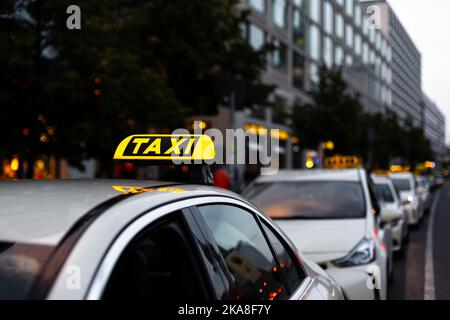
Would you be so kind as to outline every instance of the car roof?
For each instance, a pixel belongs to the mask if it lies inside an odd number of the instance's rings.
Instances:
[[[372,179],[375,184],[388,183],[388,185],[391,181],[391,180],[388,176],[380,175],[372,175]]]
[[[393,173],[391,174],[391,178],[414,178],[414,175],[410,172],[402,172],[400,173]]]
[[[284,181],[288,182],[289,181],[349,181],[356,182],[361,180],[360,174],[362,169],[327,170],[329,169],[317,169],[315,170],[280,170],[276,175],[271,175],[261,176],[257,178],[256,182],[259,183],[279,182]]]
[[[168,182],[154,181],[114,180],[17,180],[13,181],[0,181],[0,241],[7,242],[32,243],[52,245],[57,245],[76,223],[90,211],[109,200],[118,200],[126,195],[141,193],[144,189],[146,196],[154,197],[154,205],[156,206],[164,202],[201,195],[223,195],[239,197],[233,193],[221,189],[203,186],[177,184]]]

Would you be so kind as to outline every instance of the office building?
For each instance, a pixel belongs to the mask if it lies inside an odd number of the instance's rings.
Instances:
[[[426,94],[423,94],[424,124],[424,133],[431,143],[432,150],[436,159],[436,160],[440,160],[444,157],[447,150],[446,141],[446,128],[445,130],[446,122],[445,117],[441,110],[437,106],[434,102],[429,99]]]
[[[421,77],[421,55],[400,21],[386,0],[371,0],[367,1],[361,0],[364,9],[375,12],[378,16],[377,26],[387,39],[392,49],[391,58],[392,80],[392,109],[399,117],[403,123],[410,123],[416,127],[423,127],[423,117]]]

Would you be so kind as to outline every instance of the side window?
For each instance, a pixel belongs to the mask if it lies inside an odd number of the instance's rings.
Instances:
[[[293,292],[301,283],[305,276],[303,271],[297,258],[290,248],[282,242],[276,234],[264,223],[263,224],[264,230],[267,235],[268,239],[277,255],[279,262],[280,267],[280,271],[286,280],[287,284],[289,287],[290,292]]]
[[[221,254],[234,278],[234,286],[232,294],[235,299],[267,300],[288,299],[288,293],[282,282],[279,267],[261,230],[257,222],[252,214],[242,209],[233,206],[225,205],[209,205],[198,207],[198,208],[216,242]]]
[[[169,299],[190,300],[206,300],[205,287],[202,281],[201,272],[195,258],[195,253],[190,244],[189,238],[186,234],[184,225],[180,213],[174,213],[152,224],[134,238],[121,255],[107,283],[102,299],[109,300],[129,299],[134,300],[165,300]]]
[[[377,216],[381,213],[380,202],[375,191],[374,183],[372,182],[371,178],[367,176],[368,186],[369,193],[372,206],[372,208],[375,212],[375,216]]]

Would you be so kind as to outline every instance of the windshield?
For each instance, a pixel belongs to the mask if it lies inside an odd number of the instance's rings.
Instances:
[[[394,196],[388,184],[376,184],[375,187],[377,194],[377,196],[381,199],[386,203],[394,203],[395,201]]]
[[[304,181],[300,182],[277,182],[260,184],[256,184],[243,195],[254,203],[273,219],[346,219],[363,218],[365,215],[365,211],[363,191],[361,186],[358,182],[316,181],[313,182]]]
[[[49,256],[53,247],[49,246],[21,244],[8,242],[0,242],[0,300],[19,300],[26,299],[35,280],[39,275],[45,262]]]
[[[412,189],[411,184],[409,179],[393,179],[393,182],[395,186],[400,192],[405,191],[411,191]]]

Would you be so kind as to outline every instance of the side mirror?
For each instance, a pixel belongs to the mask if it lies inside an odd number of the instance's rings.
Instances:
[[[403,213],[401,209],[396,210],[392,208],[384,207],[383,207],[381,211],[381,215],[380,217],[382,222],[387,223],[397,220],[401,219],[403,217]]]

